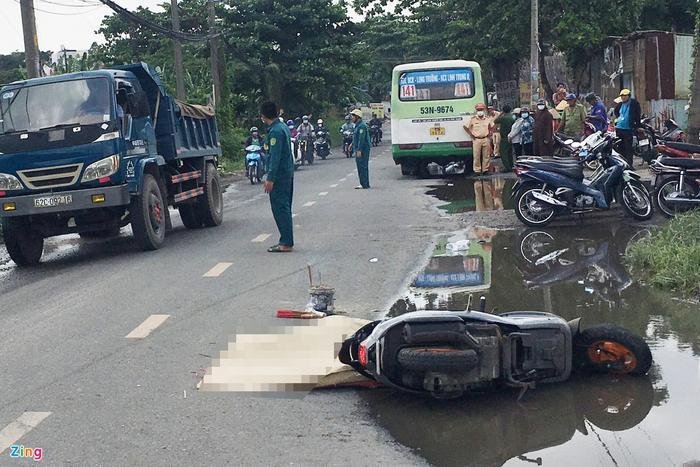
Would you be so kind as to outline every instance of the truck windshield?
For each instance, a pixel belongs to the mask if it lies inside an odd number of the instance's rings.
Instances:
[[[3,91],[0,97],[0,134],[32,131],[72,124],[87,125],[108,122],[111,118],[111,96],[107,79],[101,78],[90,78],[88,79],[47,83]]]

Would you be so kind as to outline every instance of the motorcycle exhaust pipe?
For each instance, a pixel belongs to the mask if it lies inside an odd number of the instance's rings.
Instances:
[[[556,199],[550,196],[546,195],[542,193],[533,191],[532,193],[533,197],[548,204],[558,206],[567,206],[567,203],[563,201],[559,200]]]
[[[700,198],[665,198],[665,202],[673,204],[673,203],[680,204],[687,204],[700,205]]]

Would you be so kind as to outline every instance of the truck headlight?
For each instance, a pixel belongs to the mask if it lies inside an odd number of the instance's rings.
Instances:
[[[87,182],[110,176],[117,172],[119,168],[119,155],[113,155],[96,162],[88,166],[85,170],[82,178],[82,182]]]
[[[20,181],[13,175],[0,173],[0,191],[20,190],[24,188],[23,187]]]

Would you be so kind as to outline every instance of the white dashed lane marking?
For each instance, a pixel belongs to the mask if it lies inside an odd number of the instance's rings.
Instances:
[[[306,203],[302,206],[309,207],[310,207],[317,203],[314,201],[310,201]]]
[[[271,235],[272,234],[264,233],[266,234],[261,234],[250,241],[252,242],[259,243],[263,242],[268,239]]]
[[[227,262],[223,262],[217,264],[203,275],[203,277],[218,277],[229,268],[232,264],[233,263]]]
[[[334,184],[330,185],[330,188],[334,188],[338,186],[338,184]]]
[[[39,423],[49,416],[52,412],[25,412],[15,420],[0,431],[0,455],[8,448],[14,444],[33,429],[37,427]]]
[[[293,213],[292,216],[292,218],[294,218],[298,216],[298,214],[297,213]]]
[[[169,315],[159,314],[154,314],[149,317],[135,329],[125,336],[125,338],[134,339],[139,339],[147,337],[149,335],[169,318]]]
[[[347,179],[345,177],[338,180],[341,182],[347,181],[346,180]]]
[[[317,195],[320,196],[325,196],[329,193],[327,192],[321,192]]]

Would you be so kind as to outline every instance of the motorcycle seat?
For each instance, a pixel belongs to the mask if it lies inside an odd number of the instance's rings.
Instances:
[[[665,142],[664,145],[671,148],[692,153],[700,153],[700,145],[676,142]]]
[[[700,169],[700,159],[682,158],[662,157],[659,162],[664,165],[669,166],[682,168],[693,169]]]
[[[577,161],[531,160],[524,163],[535,169],[557,173],[577,180],[582,180],[584,177],[583,168]]]

